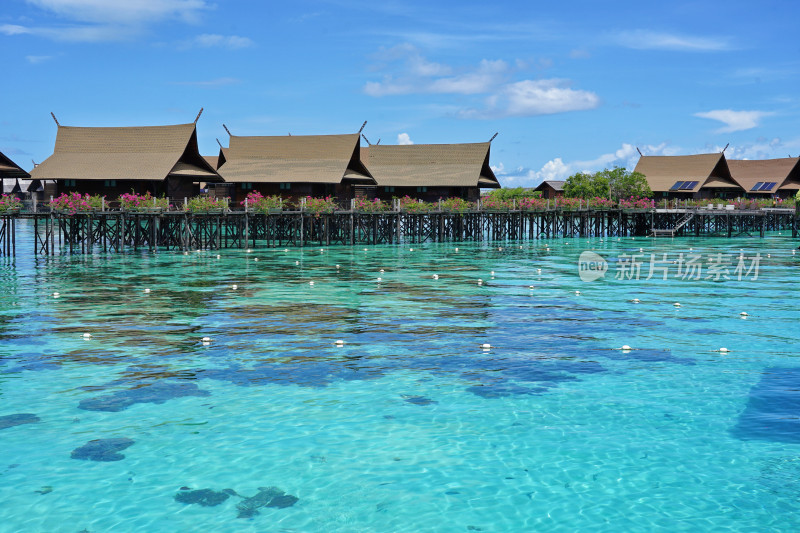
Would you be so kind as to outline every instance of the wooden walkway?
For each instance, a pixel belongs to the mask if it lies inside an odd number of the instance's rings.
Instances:
[[[196,214],[181,212],[146,213],[113,211],[104,211],[73,215],[53,213],[0,214],[0,255],[15,255],[18,244],[40,256],[61,253],[123,252],[130,250],[181,250],[336,245],[364,245],[431,242],[502,241],[518,241],[553,238],[704,235],[729,236],[764,234],[765,231],[789,230],[797,237],[797,213],[792,210],[731,211],[676,210],[554,210],[533,212],[513,211],[432,212],[422,213],[389,212],[371,213],[345,211],[315,216],[306,212],[283,212],[271,214],[257,214],[242,211]],[[16,233],[21,219],[33,225],[33,242],[19,243]]]

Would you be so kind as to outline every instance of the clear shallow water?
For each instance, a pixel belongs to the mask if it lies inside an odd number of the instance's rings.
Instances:
[[[798,318],[795,301],[800,260],[789,237],[774,234],[764,239],[560,240],[489,245],[462,243],[376,247],[239,251],[106,255],[34,258],[18,244],[18,257],[0,262],[0,531],[653,531],[791,531],[800,528],[800,374]],[[758,280],[675,280],[676,266],[670,266],[669,280],[615,280],[621,254],[639,253],[702,254],[761,256]],[[611,262],[606,278],[585,284],[578,277],[579,253],[593,249]],[[175,501],[182,488],[227,494],[217,506]],[[298,499],[269,506],[254,496],[272,486]],[[98,438],[122,448],[102,455],[84,447]],[[259,514],[238,518],[249,505]]]

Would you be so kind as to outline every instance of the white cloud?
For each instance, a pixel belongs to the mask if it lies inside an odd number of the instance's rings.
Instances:
[[[213,8],[204,0],[129,0],[119,1],[97,0],[27,0],[28,3],[50,12],[69,22],[65,25],[51,26],[24,26],[7,24],[0,26],[0,33],[8,35],[17,35],[28,34],[58,41],[79,42],[94,42],[117,41],[130,39],[142,33],[148,24],[169,20],[178,20],[191,23],[197,21],[201,12]]]
[[[417,48],[409,44],[403,44],[387,49],[383,49],[373,56],[382,63],[378,69],[385,69],[391,66],[398,74],[386,74],[381,81],[370,81],[365,84],[364,91],[368,95],[377,97],[391,95],[436,93],[443,94],[478,94],[487,92],[503,82],[511,67],[503,60],[482,60],[477,67],[459,72],[449,65],[428,61]]]
[[[517,60],[514,68],[503,60],[482,60],[476,67],[458,72],[453,67],[428,61],[414,45],[404,44],[379,51],[373,58],[385,62],[378,67],[385,70],[388,64],[395,66],[396,74],[384,74],[382,81],[368,81],[363,90],[367,95],[378,97],[394,95],[425,94],[486,95],[484,109],[464,109],[455,104],[453,113],[462,118],[474,118],[485,119],[518,116],[531,116],[591,109],[600,106],[600,98],[593,92],[569,88],[569,80],[557,79],[525,80],[508,83],[508,79],[515,70],[524,69],[527,63]]]
[[[29,63],[34,64],[39,64],[47,61],[53,58],[53,56],[45,55],[29,55],[24,57]]]
[[[568,81],[560,79],[547,79],[543,80],[525,80],[502,86],[497,93],[488,97],[486,110],[467,109],[458,114],[463,118],[492,118],[518,116],[532,116],[593,109],[600,105],[600,99],[594,92],[572,89],[567,87]]]
[[[414,143],[410,138],[410,136],[406,133],[400,133],[397,137],[397,144],[400,145],[413,145]]]
[[[227,36],[216,34],[201,34],[190,40],[183,43],[183,48],[192,48],[196,47],[205,48],[217,48],[238,49],[252,46],[254,43],[250,38],[231,35],[233,36]]]
[[[692,36],[645,30],[633,30],[620,32],[614,35],[613,39],[618,44],[628,48],[644,50],[696,51],[700,52],[711,51],[723,51],[733,49],[728,37]]]
[[[203,0],[124,0],[120,1],[96,0],[27,0],[28,3],[52,12],[67,19],[91,23],[128,25],[136,23],[176,18],[188,21],[195,21],[200,11],[209,9],[209,5]]]
[[[720,121],[726,125],[714,132],[718,133],[727,133],[755,128],[759,125],[759,121],[764,117],[774,115],[772,112],[754,111],[736,111],[728,109],[726,110],[714,110],[706,112],[695,113],[694,116],[704,118]]]

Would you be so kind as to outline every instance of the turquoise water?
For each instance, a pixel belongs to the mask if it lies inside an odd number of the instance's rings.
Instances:
[[[0,259],[0,531],[356,531],[796,531],[800,526],[800,336],[796,295],[800,260],[788,235],[773,234],[763,239],[580,239],[488,244],[457,243],[375,247],[343,247],[174,252],[34,258],[19,237],[16,259]],[[640,253],[668,254],[668,279],[645,279],[613,279],[626,255]],[[730,258],[729,279],[676,279],[680,253]],[[579,278],[578,257],[592,249],[610,262],[606,277],[587,283]],[[759,253],[758,274],[737,279],[734,269],[740,252],[748,262]],[[193,504],[202,493],[212,500]]]

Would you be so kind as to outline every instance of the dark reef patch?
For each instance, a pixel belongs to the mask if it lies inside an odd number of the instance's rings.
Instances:
[[[185,504],[197,504],[206,507],[211,507],[219,505],[228,499],[232,495],[237,494],[229,488],[222,491],[215,491],[211,489],[187,490],[183,487],[179,492],[175,494],[174,498],[177,502]]]
[[[115,392],[111,394],[83,400],[79,403],[78,408],[83,410],[119,412],[137,403],[152,403],[161,404],[173,398],[192,396],[210,396],[209,392],[198,388],[196,384],[187,382],[171,383],[156,382],[135,388]]]
[[[119,452],[129,447],[135,443],[134,439],[124,438],[110,438],[108,439],[98,439],[87,442],[86,444],[72,451],[71,456],[74,459],[106,462],[122,460],[126,457]]]
[[[731,430],[732,435],[742,440],[761,440],[794,443],[800,443],[800,368],[786,368],[775,367],[765,369],[759,382],[751,389],[747,405],[739,417],[737,424]]]
[[[40,420],[38,416],[30,413],[19,413],[15,414],[0,416],[0,430],[20,425],[39,422]]]

